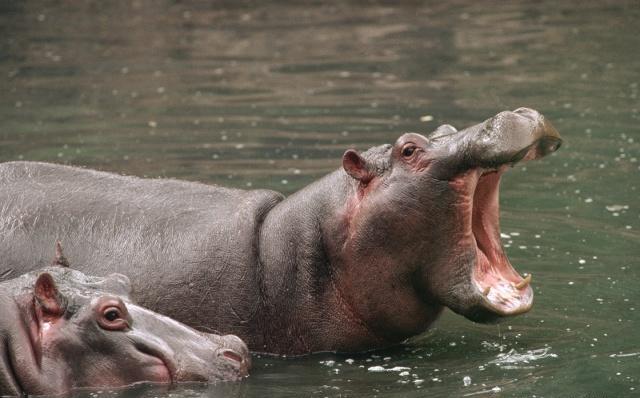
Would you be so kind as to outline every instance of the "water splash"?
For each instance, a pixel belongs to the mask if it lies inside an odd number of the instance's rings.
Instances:
[[[551,347],[542,348],[533,350],[529,350],[524,353],[519,353],[516,349],[512,349],[505,353],[499,353],[494,360],[490,361],[489,364],[494,364],[503,369],[520,369],[532,366],[526,366],[532,362],[547,358],[556,358],[559,356],[551,352],[550,353]]]

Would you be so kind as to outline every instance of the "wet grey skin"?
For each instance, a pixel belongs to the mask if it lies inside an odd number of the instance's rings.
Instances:
[[[118,388],[142,382],[169,384],[185,382],[215,382],[240,379],[247,375],[250,359],[246,345],[235,335],[222,336],[198,332],[172,319],[136,305],[129,299],[130,283],[126,276],[117,273],[102,277],[88,276],[79,271],[60,266],[52,266],[0,283],[0,396],[45,395],[66,394],[76,389]]]
[[[248,191],[167,179],[142,179],[65,166],[28,162],[0,164],[0,256],[13,266],[0,269],[0,275],[12,276],[41,266],[48,257],[41,247],[55,239],[63,240],[69,253],[92,274],[101,275],[118,272],[129,276],[135,289],[132,297],[142,305],[204,331],[220,331],[240,336],[252,350],[280,354],[301,354],[320,351],[354,352],[390,346],[425,331],[446,307],[474,321],[487,322],[527,312],[533,304],[532,275],[524,277],[514,270],[501,247],[499,221],[499,183],[502,174],[515,163],[534,160],[556,151],[562,142],[558,133],[544,116],[532,109],[523,108],[500,113],[486,121],[459,131],[445,124],[428,136],[412,133],[401,135],[393,145],[382,145],[361,153],[350,148],[343,156],[342,167],[286,198],[269,189]]]

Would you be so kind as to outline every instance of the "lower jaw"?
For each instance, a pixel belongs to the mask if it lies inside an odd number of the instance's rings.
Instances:
[[[504,264],[496,266],[489,265],[482,268],[477,264],[472,279],[472,286],[480,297],[480,303],[488,310],[494,312],[496,317],[505,317],[512,316],[524,313],[530,310],[533,300],[533,292],[529,284],[531,280],[530,274],[524,278],[520,277],[509,264]],[[478,257],[477,262],[484,261],[489,261],[486,257]],[[506,258],[501,261],[507,261]]]
[[[495,295],[498,297],[484,296],[482,298],[482,306],[488,311],[494,313],[494,317],[501,318],[519,315],[528,312],[532,306],[532,299],[533,293],[527,293],[528,297],[516,303],[513,302],[513,298],[509,298],[509,297],[502,299],[503,296]]]

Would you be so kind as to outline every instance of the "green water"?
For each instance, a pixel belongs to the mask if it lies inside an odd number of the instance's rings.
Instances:
[[[338,2],[331,6],[315,2],[248,3],[230,2],[0,2],[0,161],[22,159],[59,162],[143,176],[173,177],[248,188],[272,188],[289,194],[339,166],[343,150],[393,142],[404,131],[428,132],[444,122],[459,128],[482,121],[500,111],[528,105],[550,118],[566,140],[560,152],[538,162],[518,166],[504,177],[502,187],[502,232],[507,251],[517,270],[534,274],[535,305],[531,312],[498,325],[476,325],[448,311],[430,331],[394,349],[359,355],[317,355],[295,359],[255,358],[251,377],[240,384],[183,387],[169,391],[152,387],[86,394],[90,396],[319,396],[387,396],[616,397],[640,395],[640,111],[640,2],[473,2]],[[380,365],[389,371],[373,372]]]

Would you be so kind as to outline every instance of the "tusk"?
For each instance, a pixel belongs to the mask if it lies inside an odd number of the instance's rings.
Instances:
[[[515,285],[515,286],[519,291],[529,285],[532,279],[532,275],[530,274],[528,274],[522,281]]]
[[[491,286],[488,286],[484,289],[483,294],[484,296],[488,296],[489,293],[491,289]]]

